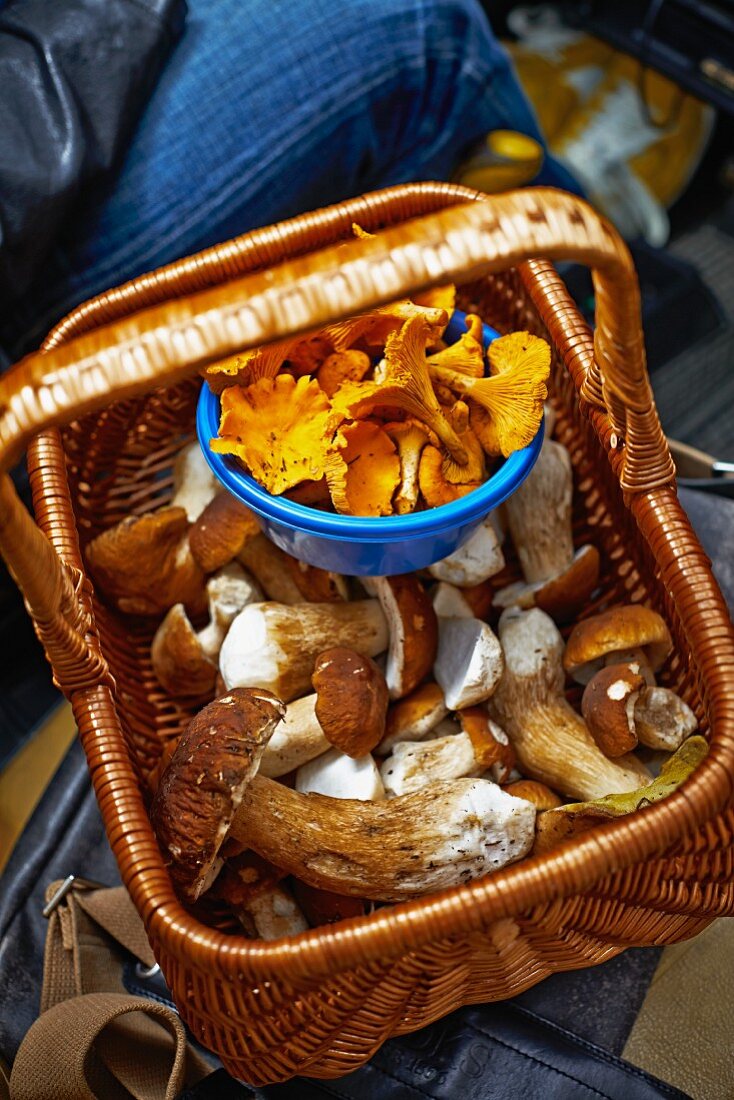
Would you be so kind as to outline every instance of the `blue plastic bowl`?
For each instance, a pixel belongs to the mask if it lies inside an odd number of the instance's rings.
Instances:
[[[446,505],[410,514],[380,518],[347,516],[321,511],[269,493],[242,469],[234,458],[212,452],[208,442],[219,434],[220,400],[205,383],[202,388],[197,409],[197,433],[205,457],[214,474],[224,487],[262,518],[264,531],[276,545],[293,556],[312,565],[348,575],[388,575],[405,573],[425,567],[449,555],[465,542],[491,511],[508,498],[528,476],[538,456],[543,441],[543,422],[531,444],[508,457],[496,472],[476,490]],[[448,343],[455,342],[465,330],[464,314],[458,311],[453,315],[444,335]],[[484,331],[485,347],[500,334],[485,324]]]

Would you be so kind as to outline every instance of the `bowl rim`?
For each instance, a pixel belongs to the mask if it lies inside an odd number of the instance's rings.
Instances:
[[[209,467],[219,482],[239,500],[265,519],[291,528],[334,540],[347,541],[383,542],[420,538],[458,527],[482,518],[508,498],[527,477],[536,461],[544,438],[544,414],[537,432],[531,443],[507,457],[498,469],[478,488],[456,500],[440,506],[404,515],[379,517],[350,516],[322,511],[270,493],[240,467],[232,456],[216,454],[208,444],[219,433],[220,399],[204,380],[197,403],[196,428],[200,447]],[[488,325],[483,324],[485,349],[499,334]],[[447,327],[457,329],[465,315],[455,310]]]

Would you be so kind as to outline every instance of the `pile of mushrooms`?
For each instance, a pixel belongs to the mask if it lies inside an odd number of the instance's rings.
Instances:
[[[270,939],[469,881],[669,793],[693,768],[706,750],[693,713],[680,697],[654,681],[672,651],[670,632],[661,616],[645,606],[612,607],[576,622],[565,643],[559,627],[585,606],[599,583],[599,554],[595,547],[574,548],[571,526],[572,468],[564,447],[548,439],[535,470],[499,516],[489,517],[459,550],[418,575],[349,579],[296,561],[266,539],[253,515],[211,481],[196,447],[183,452],[171,505],[141,517],[130,517],[89,543],[86,560],[101,592],[123,612],[156,617],[150,661],[161,689],[196,713],[151,780],[151,820],[174,883],[189,905],[206,893],[228,904],[247,935]],[[509,584],[504,529],[512,539],[524,580]],[[565,696],[570,681],[585,684],[580,714]]]

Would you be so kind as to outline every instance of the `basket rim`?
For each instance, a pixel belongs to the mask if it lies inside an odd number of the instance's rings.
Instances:
[[[611,821],[542,856],[528,858],[480,880],[332,926],[265,943],[218,933],[189,915],[177,899],[147,818],[108,684],[103,681],[74,692],[71,699],[107,833],[124,882],[152,938],[160,942],[172,956],[221,977],[311,979],[368,962],[372,956],[399,956],[425,943],[484,928],[493,921],[583,892],[612,871],[621,871],[665,849],[715,815],[731,799],[734,770],[734,633],[723,598],[701,547],[672,486],[627,495],[626,502],[638,525],[650,530],[644,535],[687,634],[702,678],[702,694],[711,718],[710,750],[704,762],[673,795],[626,818]],[[80,306],[49,333],[44,350],[157,301],[180,296],[239,274],[251,250],[270,264],[298,253],[298,226],[319,224],[325,239],[339,239],[358,218],[369,228],[382,219],[398,221],[484,196],[455,184],[401,185],[243,236],[133,280]],[[68,564],[83,573],[60,435],[55,429],[35,438],[28,450],[34,468],[33,489],[39,524]],[[536,259],[519,266],[521,278],[556,343],[578,390],[593,360],[593,339],[551,263]],[[602,443],[616,477],[620,477],[621,459],[608,414],[580,398],[581,408]],[[659,549],[674,540],[678,549],[666,567],[661,566]],[[132,809],[135,823],[127,832]]]

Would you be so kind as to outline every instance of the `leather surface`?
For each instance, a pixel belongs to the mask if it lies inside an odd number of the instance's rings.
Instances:
[[[12,0],[6,5],[0,4],[0,192],[0,291],[7,300],[21,297],[54,240],[55,234],[79,195],[80,188],[111,168],[120,154],[174,40],[181,32],[186,8],[183,0],[66,0],[62,3],[45,0]]]

